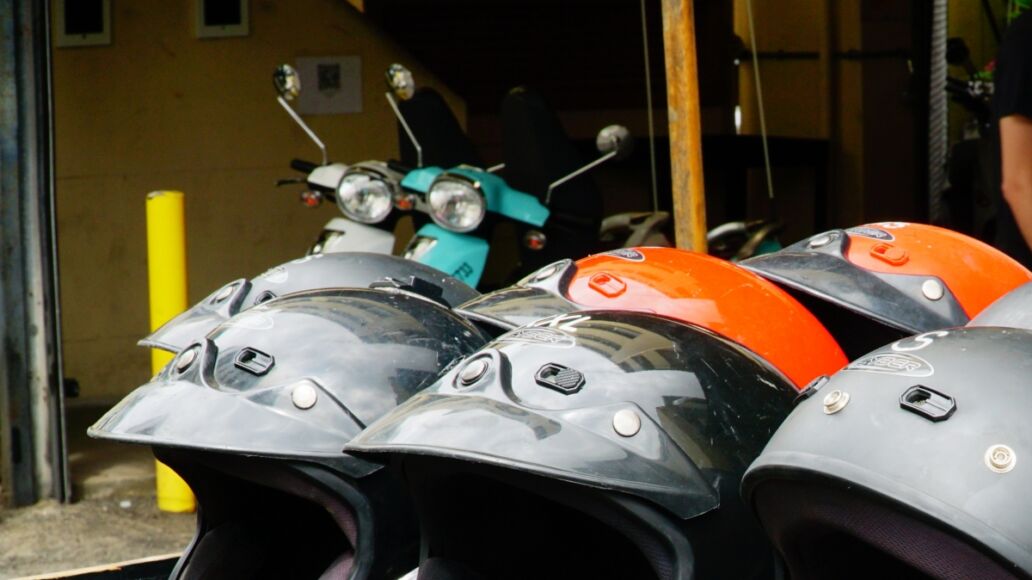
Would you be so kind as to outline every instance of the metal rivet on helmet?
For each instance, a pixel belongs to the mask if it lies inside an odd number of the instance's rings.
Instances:
[[[823,247],[829,244],[833,240],[832,236],[828,234],[824,234],[814,238],[809,241],[808,246],[809,248],[814,249]]]
[[[199,349],[200,348],[195,346],[184,351],[177,357],[175,364],[176,371],[181,373],[186,371],[193,363],[196,359]]]
[[[460,371],[458,376],[461,386],[469,386],[476,382],[485,375],[490,365],[488,359],[484,358],[478,358],[471,361]]]
[[[992,471],[998,473],[1006,473],[1014,469],[1016,462],[1016,454],[1009,446],[1001,444],[997,444],[989,447],[985,453],[984,460],[987,467]]]
[[[534,275],[533,280],[535,282],[540,282],[556,274],[562,267],[562,262],[557,262],[543,268]]]
[[[614,414],[613,421],[613,428],[618,434],[624,437],[631,437],[635,435],[640,431],[641,425],[641,420],[638,414],[634,411],[630,409],[623,409]]]
[[[930,279],[924,282],[921,287],[923,296],[932,301],[939,301],[944,295],[944,289],[941,283],[938,280]]]
[[[222,302],[229,298],[233,293],[238,285],[235,284],[231,284],[226,286],[217,293],[213,300],[213,302],[217,303]]]
[[[291,400],[295,407],[304,410],[312,408],[316,403],[318,399],[318,391],[315,385],[309,380],[301,380],[292,387],[291,394]]]
[[[828,393],[823,400],[824,414],[834,414],[842,410],[849,402],[850,396],[847,392],[840,390],[835,390]]]

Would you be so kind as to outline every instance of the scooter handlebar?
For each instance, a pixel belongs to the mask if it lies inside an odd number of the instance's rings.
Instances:
[[[310,173],[320,166],[319,164],[299,159],[293,159],[290,163],[290,167],[293,169],[307,174]]]
[[[411,172],[413,168],[398,161],[392,160],[388,160],[386,163],[388,167],[394,171],[404,174]]]

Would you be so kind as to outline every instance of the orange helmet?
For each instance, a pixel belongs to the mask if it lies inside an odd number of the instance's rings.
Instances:
[[[460,306],[457,310],[471,319],[503,329],[511,329],[551,315],[587,309],[625,310],[652,313],[696,325],[732,340],[764,358],[800,388],[818,376],[833,373],[848,362],[837,343],[817,319],[794,299],[775,285],[729,262],[702,254],[669,248],[636,248],[618,250],[588,257],[575,262],[564,260],[545,267],[512,287],[483,295]]]
[[[931,225],[896,222],[884,222],[821,233],[776,252],[742,261],[742,266],[788,289],[824,323],[851,356],[862,354],[875,346],[874,341],[888,342],[901,335],[963,325],[1002,295],[1032,279],[1032,273],[1005,254],[971,237]]]

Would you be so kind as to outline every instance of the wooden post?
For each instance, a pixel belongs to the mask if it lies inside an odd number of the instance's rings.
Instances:
[[[669,128],[676,247],[706,252],[706,224],[701,142],[701,125],[693,0],[660,0],[662,4]]]

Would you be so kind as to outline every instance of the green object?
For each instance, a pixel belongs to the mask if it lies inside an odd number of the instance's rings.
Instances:
[[[1019,16],[1031,8],[1032,8],[1032,0],[1008,0],[1007,20],[1008,26],[1014,22]]]

